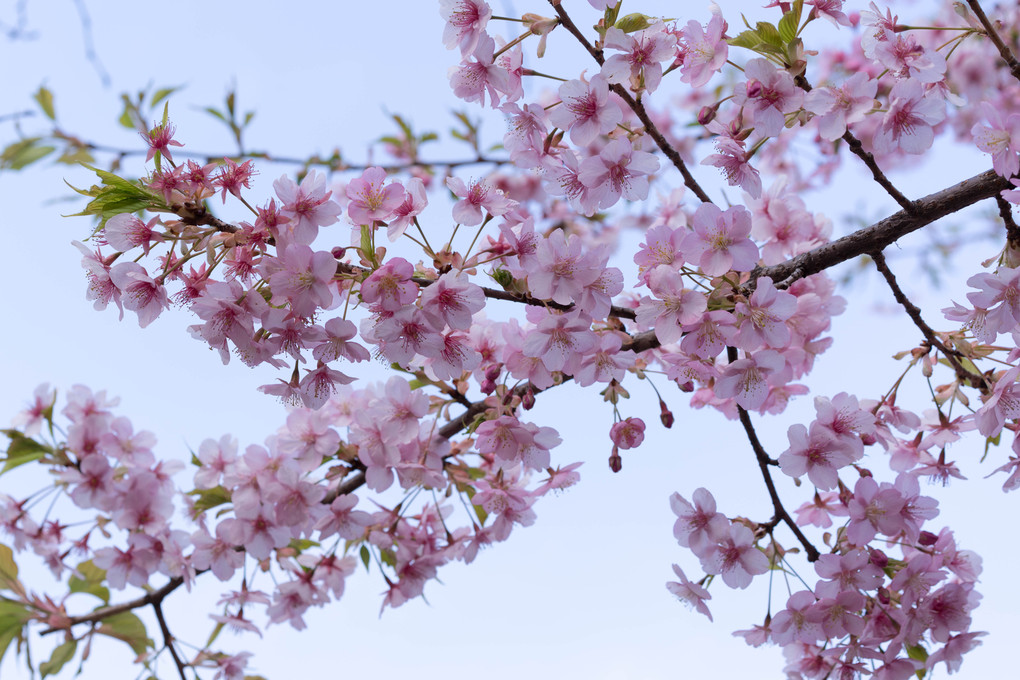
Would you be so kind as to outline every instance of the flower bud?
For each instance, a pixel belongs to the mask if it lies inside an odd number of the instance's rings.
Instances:
[[[877,549],[869,548],[869,562],[883,570],[888,564],[888,556],[883,552]]]
[[[331,254],[335,259],[339,260],[344,257],[346,252],[346,248],[340,247],[335,247],[331,249]]]
[[[486,381],[490,381],[495,382],[499,377],[502,371],[502,364],[490,364],[485,370],[484,376]]]
[[[480,383],[479,388],[483,394],[491,394],[496,390],[496,385],[494,381],[486,379]]]
[[[697,119],[700,125],[704,126],[710,123],[715,117],[717,113],[717,106],[704,106],[699,111]]]
[[[670,429],[675,421],[674,415],[668,408],[664,401],[660,399],[660,420],[665,428]]]
[[[531,410],[535,405],[536,401],[534,391],[529,387],[523,395],[521,401],[522,405],[525,410]]]
[[[923,546],[929,546],[933,545],[937,542],[938,538],[936,535],[929,531],[924,530],[920,532],[918,539],[918,543]]]
[[[618,448],[614,446],[611,456],[609,458],[609,467],[614,473],[618,473],[622,468],[622,459],[619,454]]]

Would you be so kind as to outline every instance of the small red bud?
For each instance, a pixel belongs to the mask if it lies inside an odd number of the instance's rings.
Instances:
[[[933,545],[937,542],[938,538],[936,535],[929,531],[921,531],[918,538],[918,543],[923,546],[929,546]]]
[[[502,371],[502,364],[492,364],[485,369],[485,380],[494,382],[498,379]]]
[[[888,556],[883,552],[873,548],[869,548],[869,560],[873,565],[883,569],[888,565]]]
[[[699,124],[704,126],[711,122],[715,117],[717,113],[717,107],[704,106],[699,111],[697,119]]]
[[[668,408],[664,401],[660,399],[660,420],[665,428],[670,429],[675,421],[674,415]]]
[[[618,447],[614,446],[611,456],[609,458],[609,467],[614,473],[618,473],[622,468],[622,459],[619,454]]]
[[[522,405],[525,410],[531,410],[535,405],[535,395],[532,389],[529,388],[523,395],[521,400]]]
[[[340,247],[335,247],[331,249],[331,254],[333,258],[339,260],[344,257],[346,252],[346,248]]]
[[[495,382],[491,380],[485,379],[480,383],[479,387],[483,394],[491,394],[495,391],[496,387]]]

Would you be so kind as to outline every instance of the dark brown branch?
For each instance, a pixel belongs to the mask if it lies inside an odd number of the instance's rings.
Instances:
[[[711,200],[706,193],[699,185],[676,150],[668,141],[648,115],[642,102],[634,98],[622,85],[616,84],[610,87],[632,110],[663,153],[683,176],[684,184],[703,202],[710,204]],[[602,50],[592,45],[574,23],[565,10],[557,0],[549,0],[561,23],[584,47],[600,66],[604,63],[604,56]]]
[[[474,165],[504,165],[510,163],[509,159],[483,157],[449,160],[415,160],[404,163],[384,164],[350,164],[338,158],[322,158],[315,156],[304,158],[271,155],[267,152],[250,152],[240,155],[233,153],[216,154],[181,150],[174,150],[174,156],[210,163],[221,161],[225,158],[236,161],[244,159],[262,160],[267,162],[308,167],[323,167],[333,172],[356,171],[363,171],[371,167],[381,167],[389,173],[400,172],[414,168],[429,167],[453,168]],[[137,149],[127,150],[89,142],[79,142],[72,145],[89,151],[114,154],[121,158],[144,155],[148,153],[148,149]],[[56,135],[60,138],[69,139],[66,135]]]
[[[967,0],[968,4],[985,30],[986,34],[998,50],[1001,57],[1008,67],[1012,75],[1018,80],[1020,80],[1020,63],[1010,49],[1003,41],[988,18],[977,0]]]
[[[937,337],[934,331],[922,318],[920,309],[909,300],[898,285],[897,280],[887,265],[884,255],[877,250],[871,256],[879,272],[883,275],[896,300],[905,310],[915,325],[922,333],[927,344],[941,352],[953,368],[962,384],[967,384],[988,393],[989,387],[984,377],[966,369],[960,361],[960,353],[945,346]]]
[[[179,673],[181,680],[186,680],[185,671],[187,664],[182,660],[173,644],[175,638],[170,631],[164,616],[162,609],[161,602],[152,603],[164,640],[164,647],[168,650],[172,657]]]
[[[164,586],[141,597],[118,604],[100,608],[93,611],[88,614],[68,617],[66,626],[59,628],[50,628],[41,632],[42,635],[66,629],[72,626],[84,623],[95,623],[111,616],[154,604],[160,604],[172,592],[185,583],[183,577],[173,577]]]
[[[804,548],[810,562],[818,561],[820,554],[789,514],[783,504],[776,489],[769,466],[777,464],[775,460],[768,456],[757,435],[749,414],[744,408],[737,405],[739,419],[750,443],[774,508],[774,520],[781,521],[788,526]],[[737,350],[733,347],[727,347],[728,358],[730,362],[737,360]]]
[[[1012,205],[1000,195],[996,195],[996,202],[999,210],[999,214],[1005,226],[1007,237],[1007,247],[1014,250],[1020,250],[1020,229],[1014,219],[1012,213]]]
[[[866,228],[775,265],[756,268],[751,274],[751,283],[761,276],[768,276],[775,282],[782,282],[786,288],[796,280],[815,274],[858,256],[882,250],[900,238],[979,201],[996,196],[1002,190],[1012,188],[1012,185],[993,171],[989,170],[948,188],[914,201],[915,211],[912,215],[904,211],[900,211]]]

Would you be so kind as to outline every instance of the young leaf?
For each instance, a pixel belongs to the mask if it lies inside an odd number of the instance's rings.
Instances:
[[[105,603],[109,603],[110,595],[109,589],[102,584],[107,572],[97,566],[89,559],[77,565],[76,572],[82,576],[74,575],[69,579],[68,584],[70,593],[86,593],[97,597]]]
[[[50,120],[55,120],[54,98],[52,92],[41,85],[39,89],[33,96],[33,97],[45,114]]]
[[[7,430],[3,433],[10,438],[11,442],[7,449],[7,455],[2,469],[0,469],[0,474],[24,464],[38,460],[51,450],[49,448],[15,430]]]
[[[39,667],[40,677],[44,678],[49,675],[55,675],[62,669],[65,664],[73,658],[77,647],[77,641],[72,639],[65,642],[56,648],[47,662],[42,663]]]
[[[136,615],[130,612],[124,612],[104,619],[103,624],[97,629],[97,633],[121,640],[128,644],[137,656],[143,654],[147,648],[153,646],[153,641],[147,636],[147,632],[143,623]]]
[[[6,600],[0,600],[0,660],[1,662],[10,644],[14,639],[22,637],[25,623],[31,618],[32,612],[18,603]]]

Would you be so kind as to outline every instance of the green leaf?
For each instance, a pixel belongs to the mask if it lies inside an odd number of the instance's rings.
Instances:
[[[367,545],[362,545],[359,552],[360,557],[367,571],[369,570],[370,560],[370,552]]]
[[[0,154],[0,169],[20,170],[30,164],[37,161],[56,150],[56,147],[49,145],[39,145],[40,137],[22,139],[9,145]]]
[[[122,178],[114,174],[84,163],[83,166],[95,172],[103,182],[102,186],[94,185],[86,190],[71,187],[79,194],[93,198],[81,212],[68,216],[83,216],[92,215],[100,217],[99,228],[103,227],[108,219],[118,214],[131,213],[149,209],[166,210],[167,208],[161,197],[156,196],[140,184]]]
[[[783,50],[786,46],[786,41],[783,40],[777,28],[769,22],[758,22],[756,25],[756,32],[763,42],[776,48]]]
[[[227,118],[223,113],[212,107],[205,107],[204,111],[224,122],[227,122]]]
[[[150,105],[154,107],[172,94],[180,89],[179,85],[178,87],[163,88],[155,91],[150,100]]]
[[[129,645],[136,656],[142,655],[148,647],[152,647],[154,643],[148,636],[144,625],[138,617],[130,612],[124,612],[105,619],[97,631],[100,634],[122,640]]]
[[[293,549],[299,553],[303,552],[311,548],[320,546],[320,543],[307,539],[292,539],[288,545]]]
[[[614,27],[626,33],[630,33],[648,28],[651,24],[651,17],[640,13],[631,13],[617,20]]]
[[[47,453],[52,450],[49,448],[15,430],[5,430],[4,434],[10,438],[11,442],[7,449],[7,455],[2,469],[0,469],[0,474],[21,465],[41,459]]]
[[[207,510],[220,505],[231,502],[231,493],[222,486],[217,486],[210,489],[197,490],[190,493],[198,496],[192,507],[195,516]]]
[[[787,44],[795,38],[799,25],[799,21],[792,10],[784,14],[778,25],[778,32],[783,42]]]
[[[217,639],[220,633],[223,629],[225,625],[224,623],[218,622],[211,633],[209,637],[205,646],[207,648]]]
[[[106,571],[96,566],[92,561],[88,560],[79,564],[76,570],[82,576],[73,575],[68,582],[70,593],[86,593],[97,597],[105,603],[109,603],[110,591],[103,583],[106,575]]]
[[[57,158],[55,162],[68,165],[81,165],[94,163],[95,159],[87,149],[80,147],[69,147],[66,151]]]
[[[735,47],[740,47],[751,50],[754,50],[761,41],[756,32],[749,30],[745,30],[738,34],[736,37],[728,39],[728,45]]]
[[[0,660],[2,660],[10,644],[14,639],[23,637],[24,627],[33,613],[25,607],[13,601],[0,600]]]
[[[0,542],[0,583],[4,588],[9,589],[12,584],[21,584],[17,579],[17,565],[14,561],[14,552],[7,546]]]
[[[45,114],[50,120],[55,120],[54,98],[52,92],[41,85],[39,89],[33,96],[33,97]]]
[[[44,678],[49,675],[55,675],[62,669],[64,665],[74,657],[77,646],[77,641],[72,639],[65,642],[56,648],[47,662],[42,663],[39,667],[40,677]]]

